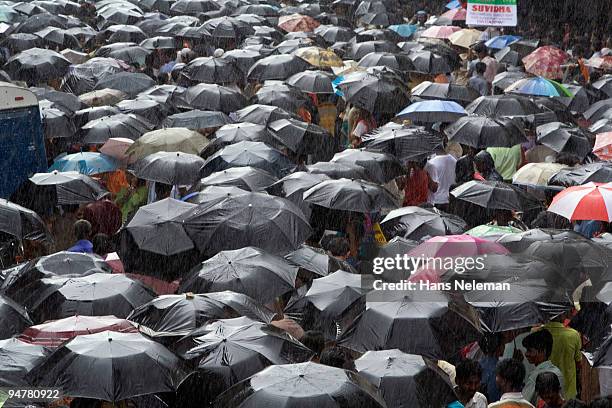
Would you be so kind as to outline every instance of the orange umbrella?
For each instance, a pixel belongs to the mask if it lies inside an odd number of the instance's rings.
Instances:
[[[321,24],[310,16],[298,14],[291,14],[293,15],[282,16],[279,18],[278,27],[279,27],[288,32],[298,32],[300,31],[311,32]]]
[[[563,77],[563,71],[561,65],[567,62],[570,57],[567,53],[560,49],[553,46],[544,46],[538,48],[522,59],[526,71],[535,75],[544,77],[550,79],[558,79]]]
[[[596,134],[596,140],[595,144],[593,148],[593,153],[595,153],[600,159],[605,160],[612,160],[612,132],[608,132],[604,133]]]
[[[432,26],[421,33],[421,37],[435,38],[442,39],[447,39],[455,32],[461,30],[460,27],[454,26]]]

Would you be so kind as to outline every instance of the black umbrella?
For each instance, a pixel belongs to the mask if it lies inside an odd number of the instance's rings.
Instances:
[[[51,50],[36,48],[32,48],[10,57],[3,68],[15,80],[19,80],[36,83],[45,81],[51,79],[61,78],[67,72],[70,65],[70,61],[60,54]]]
[[[307,245],[303,245],[296,250],[289,253],[285,257],[291,264],[299,266],[302,269],[310,272],[316,275],[315,277],[320,277],[327,276],[333,272],[341,270],[356,273],[353,267],[348,263],[328,254],[324,249],[311,247]]]
[[[342,334],[339,344],[357,351],[388,349],[397,348],[407,353],[417,354],[434,359],[446,359],[457,354],[460,348],[479,338],[480,327],[476,312],[471,306],[452,300],[441,292],[431,291],[411,291],[397,292],[381,291],[378,296],[385,296],[368,303],[366,309],[346,332]],[[410,333],[419,333],[411,336]]]
[[[324,71],[314,71],[308,70],[296,74],[287,79],[287,83],[294,86],[304,92],[320,94],[330,94],[334,93],[332,85],[332,75]]]
[[[411,60],[406,54],[396,54],[385,52],[373,52],[367,54],[358,61],[358,66],[365,67],[384,66],[402,72],[406,72],[416,70]]]
[[[295,112],[301,107],[312,105],[311,100],[303,93],[299,89],[292,86],[274,81],[267,81],[256,93],[252,98],[252,102],[264,105],[277,106],[287,111]]]
[[[132,25],[127,25],[120,24],[116,25],[111,25],[102,32],[108,37],[107,41],[110,43],[125,42],[129,42],[140,43],[148,37],[146,33],[140,28]]]
[[[488,209],[511,210],[516,210],[523,211],[536,208],[540,205],[537,198],[515,186],[507,183],[494,181],[470,181],[450,191],[452,195],[459,200],[466,201]]]
[[[274,406],[280,408],[300,408],[304,407],[337,408],[351,406],[358,406],[362,408],[380,408],[386,405],[377,392],[376,388],[366,380],[350,371],[309,362],[307,363],[271,366],[237,384],[219,396],[213,405],[215,407],[233,408],[251,406]],[[248,395],[248,402],[245,401]]]
[[[386,236],[399,236],[407,239],[416,240],[420,240],[426,237],[432,237],[444,235],[458,235],[463,233],[467,228],[466,223],[460,218],[454,215],[442,212],[434,208],[430,209],[412,206],[408,206],[392,211],[382,220],[381,225]]]
[[[419,355],[407,354],[397,349],[391,350],[369,351],[355,361],[355,366],[358,373],[369,380],[379,388],[388,407],[406,407],[423,408],[437,406],[445,406],[456,399],[450,379],[447,374],[438,367],[435,361],[430,360]]]
[[[146,67],[146,58],[150,55],[152,51],[142,47],[138,46],[128,46],[113,50],[108,53],[108,57],[114,58],[125,62],[129,64],[135,64],[141,67]]]
[[[357,179],[368,180],[366,169],[360,166],[356,165],[342,163],[318,162],[312,165],[308,165],[307,169],[309,173],[326,175],[335,179],[343,178],[350,179]]]
[[[548,182],[549,185],[568,187],[582,185],[590,182],[601,183],[605,183],[612,179],[612,165],[608,162],[598,162],[576,166],[561,170],[550,178]]]
[[[478,148],[497,147],[511,147],[517,144],[523,143],[527,140],[521,125],[516,121],[504,118],[498,118],[496,119],[485,116],[466,116],[459,119],[444,130],[450,141]]]
[[[185,88],[179,86],[173,85],[157,85],[142,92],[136,97],[139,99],[152,99],[159,102],[163,104],[167,104],[174,98],[176,98],[185,91]]]
[[[588,128],[590,132],[597,134],[601,133],[610,132],[612,131],[612,118],[607,119],[605,118],[597,121]]]
[[[34,321],[40,323],[48,320],[59,319],[75,315],[96,316],[112,315],[125,318],[136,307],[153,299],[155,295],[153,291],[139,282],[121,274],[94,273],[89,275],[80,277],[73,277],[55,276],[41,279],[30,286],[31,296],[25,303]]]
[[[225,113],[216,111],[203,111],[195,109],[193,110],[168,116],[164,121],[164,125],[167,127],[182,127],[194,130],[200,129],[215,128],[221,127],[227,124],[231,124],[232,122],[230,118]]]
[[[138,46],[137,43],[131,42],[116,42],[118,43],[113,43],[105,45],[99,48],[95,52],[96,57],[108,57],[111,52],[124,49],[129,47],[133,47]]]
[[[148,394],[174,392],[189,373],[187,365],[178,357],[161,345],[138,333],[121,333],[106,331],[98,333],[78,336],[63,345],[28,374],[28,380],[39,387],[61,387],[63,394],[113,402]],[[95,377],[95,381],[83,381],[93,372],[98,373]]]
[[[422,99],[437,100],[447,100],[454,101],[464,106],[470,103],[479,97],[479,93],[473,89],[467,86],[452,84],[443,84],[424,81],[411,90],[411,95]]]
[[[150,336],[156,338],[184,336],[193,330],[201,327],[213,320],[233,318],[243,316],[259,321],[267,323],[271,321],[274,314],[253,299],[245,295],[229,291],[200,294],[188,293],[184,294],[160,296],[138,307],[128,316],[129,320],[137,324],[140,330]]]
[[[54,27],[47,27],[43,29],[34,33],[36,36],[40,37],[42,43],[51,47],[55,48],[55,47],[76,49],[80,48],[80,43],[78,39],[73,35],[67,32],[63,29]]]
[[[324,152],[331,142],[331,135],[322,127],[308,123],[293,119],[280,119],[269,124],[268,128],[273,138],[294,153],[307,154],[315,154],[319,152]]]
[[[453,71],[447,60],[443,57],[430,51],[423,50],[409,53],[409,57],[412,61],[416,71],[422,73],[434,75],[439,74],[445,74]]]
[[[589,107],[591,103],[591,94],[593,91],[589,92],[588,88],[579,85],[571,84],[564,84],[565,88],[572,93],[573,97],[569,98],[565,97],[561,98],[558,98],[561,102],[567,106],[570,111],[581,113],[585,112]]]
[[[17,26],[16,32],[21,33],[33,33],[40,30],[50,26],[64,29],[67,28],[66,21],[64,17],[45,12],[44,13],[36,14],[31,16]]]
[[[279,180],[266,171],[250,166],[238,167],[230,168],[217,172],[213,173],[206,177],[201,179],[192,190],[196,191],[200,191],[206,187],[211,186],[234,186],[246,191],[263,192],[269,186]]]
[[[233,59],[245,78],[249,70],[258,59],[262,58],[262,56],[259,52],[250,50],[238,49],[233,49],[235,50],[230,50],[224,53],[222,57],[224,59]]]
[[[250,192],[237,187],[231,186],[208,186],[199,191],[192,192],[186,195],[183,199],[187,202],[197,204],[208,204],[221,201],[225,199],[237,195],[246,194]]]
[[[206,30],[213,39],[226,39],[233,40],[237,42],[241,41],[244,38],[255,33],[253,27],[248,24],[233,17],[224,16],[224,17],[213,18],[205,22],[201,27]]]
[[[13,10],[22,14],[24,14],[28,16],[36,15],[37,14],[46,13],[45,9],[37,5],[31,3],[19,2],[21,3],[14,4],[12,7]]]
[[[181,15],[185,14],[190,15],[197,15],[200,13],[204,13],[210,11],[217,10],[221,7],[218,4],[210,0],[179,0],[173,4],[170,8],[170,13],[174,15]]]
[[[100,20],[97,24],[99,28],[104,28],[116,24],[134,24],[144,17],[140,9],[136,6],[129,8],[130,3],[123,3],[129,6],[120,8],[113,4],[109,4],[97,10],[98,15]]]
[[[205,161],[198,156],[191,154],[176,152],[165,152],[161,151],[149,155],[139,160],[135,163],[134,170],[137,177],[143,179],[171,185],[192,185],[199,179],[199,171]]]
[[[25,33],[15,33],[11,34],[2,41],[3,46],[7,47],[13,55],[23,51],[40,46],[41,41],[40,37],[33,34]]]
[[[355,43],[352,43],[347,51],[347,55],[345,56],[355,60],[359,60],[364,57],[368,54],[373,53],[387,53],[396,54],[400,52],[400,49],[392,42],[382,40],[384,41],[367,41]]]
[[[230,88],[215,84],[199,84],[188,88],[185,92],[177,95],[174,102],[175,106],[185,109],[195,109],[220,111],[226,113],[234,112],[246,106],[246,98],[238,91]]]
[[[122,113],[129,114],[134,114],[141,118],[145,119],[152,124],[156,125],[163,121],[164,118],[167,114],[167,108],[163,103],[150,99],[136,99],[132,100],[123,100],[115,105]]]
[[[583,114],[584,117],[591,122],[595,122],[601,119],[612,119],[612,98],[599,101],[590,106]]]
[[[270,145],[278,144],[265,126],[246,122],[242,122],[240,123],[225,125],[218,129],[215,133],[215,137],[211,143],[201,152],[201,156],[207,158],[211,156],[226,146],[242,141],[263,142]]]
[[[286,173],[295,166],[283,153],[261,142],[242,141],[231,145],[226,146],[208,158],[202,168],[202,175],[207,176],[214,172],[234,167],[252,166],[269,172],[274,175],[282,177]]]
[[[592,84],[593,87],[607,95],[608,97],[612,98],[612,75],[605,75],[597,81]]]
[[[500,63],[514,66],[518,66],[521,58],[518,52],[513,50],[509,47],[505,47],[494,54],[495,59]]]
[[[363,138],[362,143],[366,150],[388,153],[396,157],[403,162],[414,161],[419,161],[428,157],[442,144],[442,138],[438,135],[428,131],[422,127],[406,128],[387,128],[383,127],[376,130]]]
[[[476,308],[480,315],[480,319],[484,330],[495,333],[535,326],[547,322],[552,318],[573,308],[569,298],[564,299],[556,293],[554,288],[551,288],[549,283],[544,280],[527,280],[511,283],[512,291],[495,291],[475,290],[465,293],[466,300]]]
[[[322,181],[330,178],[323,174],[316,174],[299,171],[290,174],[268,187],[267,190],[269,193],[287,198],[300,208],[306,217],[310,217],[311,213],[311,209],[309,204],[303,201],[303,192],[307,190]]]
[[[248,4],[242,5],[235,10],[234,15],[238,17],[240,15],[249,14],[253,14],[258,16],[269,17],[275,17],[279,15],[278,9],[271,4],[259,3],[252,4]]]
[[[584,131],[577,127],[559,122],[551,122],[537,127],[537,141],[558,153],[563,152],[570,153],[582,158],[591,152],[592,148],[591,143]]]
[[[471,114],[493,117],[510,116],[525,116],[540,113],[541,111],[533,101],[525,97],[516,95],[494,95],[492,96],[481,96],[466,107],[466,111]]]
[[[328,45],[332,45],[337,42],[347,42],[354,36],[354,32],[350,29],[345,27],[341,27],[334,25],[322,25],[314,29],[314,33],[322,37]]]
[[[541,241],[563,241],[567,239],[573,240],[580,239],[586,240],[581,235],[573,231],[552,229],[538,229],[540,228],[519,232],[506,234],[495,240],[514,253],[522,252],[528,248],[533,243]]]
[[[193,60],[183,68],[181,75],[194,83],[229,84],[241,82],[244,77],[243,72],[239,69],[237,64],[231,59],[227,58],[205,57],[201,57]]]
[[[383,184],[393,180],[405,174],[404,168],[400,162],[391,154],[374,152],[361,149],[348,149],[335,154],[331,161],[333,163],[338,163],[361,166],[366,170],[368,180],[378,183]]]
[[[100,144],[104,143],[110,138],[122,137],[136,140],[145,133],[149,132],[154,126],[145,120],[145,119],[133,114],[118,113],[110,116],[103,116],[97,119],[91,120],[82,126],[81,131],[83,137],[82,142],[88,144]]]
[[[304,192],[304,201],[330,209],[350,211],[364,213],[396,208],[395,198],[385,189],[379,185],[361,180],[351,180],[342,178],[337,180],[325,180]]]
[[[343,93],[346,101],[364,109],[369,112],[375,112],[396,113],[409,103],[409,92],[407,86],[394,78],[380,73],[356,72],[346,76],[338,86]]]
[[[40,111],[42,118],[44,132],[47,139],[62,138],[71,138],[76,132],[76,128],[74,123],[69,115],[59,109],[44,106],[44,102],[40,104]]]
[[[297,38],[283,41],[274,47],[275,51],[276,49],[276,54],[291,54],[298,50],[298,49],[303,48],[314,46],[314,42],[309,38]]]
[[[266,80],[284,80],[297,73],[307,70],[310,66],[305,60],[293,55],[272,55],[258,60],[249,70],[247,74],[248,81],[257,81],[262,82]]]
[[[24,308],[8,298],[0,294],[0,339],[6,339],[20,333],[25,329],[33,324]],[[2,373],[2,365],[0,365],[0,373]]]
[[[186,220],[184,224],[192,238],[201,250],[215,253],[221,250],[227,250],[240,248],[251,245],[275,253],[285,253],[295,249],[308,237],[311,232],[310,226],[301,211],[288,200],[266,194],[252,192],[247,194],[230,197],[222,201],[209,206],[201,206],[194,210]]]
[[[28,383],[25,379],[26,374],[33,368],[47,357],[50,353],[49,349],[41,346],[24,342],[16,338],[10,338],[5,340],[0,340],[0,385],[4,387],[26,386]]]
[[[285,332],[272,326],[242,318],[220,320],[205,326],[191,334],[189,340],[184,340],[177,346],[180,353],[187,359],[198,362],[197,374],[189,379],[183,387],[189,384],[191,390],[185,392],[193,396],[193,389],[197,389],[198,401],[211,401],[228,388],[269,366],[273,364],[286,364],[306,361],[313,355],[311,351]],[[199,385],[194,387],[195,382]]]
[[[246,295],[263,303],[269,303],[279,296],[294,289],[297,269],[282,258],[268,253],[258,248],[252,247],[247,247],[236,250],[223,251],[194,268],[182,281],[178,291],[182,292],[207,293],[229,290]]]
[[[51,103],[53,108],[57,108],[71,116],[77,111],[83,107],[81,102],[76,95],[69,93],[46,89],[44,88],[29,88],[42,100],[46,100]]]
[[[110,75],[100,80],[96,84],[95,89],[105,89],[107,88],[119,90],[133,97],[145,90],[152,87],[155,83],[150,77],[144,74],[140,73],[121,72],[119,73]]]
[[[259,104],[252,104],[235,112],[233,119],[238,122],[248,122],[261,125],[266,125],[280,119],[288,119],[292,118],[297,119],[301,119],[296,115],[288,112],[279,107]]]
[[[519,80],[525,78],[529,75],[523,71],[517,71],[507,71],[497,74],[494,78],[492,83],[495,94],[502,93],[505,89]]]
[[[15,237],[20,240],[50,240],[51,237],[46,225],[36,212],[6,200],[0,200],[0,231]]]

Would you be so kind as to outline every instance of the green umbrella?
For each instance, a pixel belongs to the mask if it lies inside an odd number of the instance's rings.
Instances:
[[[485,239],[491,240],[495,240],[502,236],[506,234],[513,233],[522,232],[517,228],[508,226],[486,225],[479,225],[465,232],[465,234]]]

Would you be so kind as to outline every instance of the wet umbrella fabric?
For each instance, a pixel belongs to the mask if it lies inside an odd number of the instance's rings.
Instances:
[[[76,171],[82,174],[91,175],[95,175],[103,173],[116,171],[120,164],[113,158],[100,153],[92,152],[81,152],[57,157],[52,165],[48,170],[50,172],[56,171],[61,172]]]
[[[45,359],[50,353],[49,349],[41,346],[27,343],[15,338],[9,338],[4,340],[0,340],[0,385],[4,387],[24,386],[28,384],[25,378],[26,374],[39,363]]]
[[[218,111],[228,113],[236,111],[246,106],[246,99],[239,91],[223,86],[215,84],[199,84],[188,88],[185,91],[172,98],[175,106],[184,109],[194,109]]]
[[[459,119],[444,130],[450,141],[478,148],[499,147],[510,147],[527,141],[526,137],[520,124],[510,119],[500,118],[496,119],[483,116],[467,116]]]
[[[279,107],[259,104],[253,104],[235,112],[233,119],[237,122],[248,122],[261,125],[266,125],[277,120],[294,118],[295,119],[300,119],[298,116],[288,112]]]
[[[392,155],[384,153],[380,153],[359,149],[349,149],[335,154],[331,161],[333,163],[340,163],[360,166],[366,169],[368,179],[381,184],[386,183],[404,174],[404,169],[401,163]]]
[[[123,400],[142,395],[167,392],[174,392],[189,373],[187,365],[178,357],[161,345],[137,333],[120,333],[105,331],[100,333],[78,336],[63,345],[28,374],[29,381],[37,386],[54,387],[60,386],[65,394],[113,402]],[[84,381],[83,373],[94,372],[99,373],[95,381]]]
[[[334,93],[331,83],[333,78],[330,74],[324,71],[313,71],[310,70],[298,73],[285,80],[287,83],[296,87],[305,92],[321,94],[330,94]]]
[[[199,133],[185,128],[165,128],[145,133],[129,147],[126,153],[129,157],[136,160],[143,158],[150,154],[162,151],[171,152],[180,152],[197,155],[210,143],[206,137]]]
[[[8,72],[12,79],[17,80],[30,81],[34,83],[50,79],[61,78],[69,69],[70,61],[60,54],[51,50],[36,48],[32,48],[11,57],[6,63],[3,68]]]
[[[0,231],[15,237],[20,240],[47,240],[52,238],[46,225],[36,212],[6,200],[0,200]]]
[[[324,250],[306,245],[303,245],[296,250],[289,253],[285,257],[290,263],[298,266],[303,269],[322,277],[339,270],[355,272],[354,268],[347,263],[327,254]]]
[[[563,152],[574,154],[583,159],[592,149],[591,144],[585,132],[579,128],[558,122],[553,122],[538,126],[536,130],[537,134],[537,141],[546,146],[552,149],[558,153]]]
[[[470,114],[497,118],[504,116],[523,116],[535,114],[540,112],[536,104],[531,100],[525,97],[517,95],[495,95],[491,96],[481,96],[466,107],[466,111]]]
[[[423,128],[419,127],[417,128],[409,128],[389,129],[381,128],[368,135],[364,136],[362,142],[366,150],[371,151],[378,151],[391,154],[404,163],[410,161],[418,161],[429,157],[435,150],[441,146],[443,140],[440,136],[426,130]]]
[[[234,186],[246,191],[263,192],[268,187],[279,180],[266,171],[250,166],[244,167],[236,167],[230,168],[217,172],[213,173],[199,181],[191,190],[200,191],[209,186]]]
[[[297,152],[309,154],[323,151],[330,142],[332,136],[323,128],[316,125],[291,119],[280,119],[281,120],[273,122],[268,125],[271,135],[280,143],[288,148],[293,152]]]
[[[419,207],[408,206],[389,212],[385,218],[381,221],[381,226],[388,236],[400,236],[407,239],[418,240],[428,237],[432,237],[446,235],[457,235],[462,233],[467,229],[467,225],[462,219],[457,216],[439,211],[435,209],[427,209]]]
[[[352,179],[358,179],[367,180],[367,172],[363,167],[356,165],[352,165],[340,163],[324,162],[319,162],[312,165],[308,165],[307,169],[309,173],[326,175],[331,178],[337,179],[341,178]]]
[[[365,213],[385,209],[393,209],[397,207],[395,200],[387,190],[376,184],[360,180],[353,180],[342,178],[337,180],[324,180],[303,193],[304,201],[330,209],[350,211]]]
[[[218,397],[213,406],[217,408],[243,408],[272,405],[282,408],[302,408],[316,406],[323,408],[342,408],[354,405],[364,408],[380,408],[385,406],[384,402],[377,392],[375,387],[361,377],[349,371],[309,362],[298,364],[271,366],[232,387]]]
[[[0,316],[2,317],[0,320],[0,339],[6,339],[20,333],[32,324],[32,323],[25,309],[21,306],[7,297],[0,295]],[[0,372],[2,371],[0,367]]]
[[[144,74],[139,73],[119,72],[121,73],[113,74],[101,79],[96,83],[95,89],[99,90],[108,88],[122,91],[133,97],[155,85],[155,83],[151,78]]]
[[[338,87],[342,92],[346,101],[364,109],[370,112],[376,112],[397,113],[397,106],[402,106],[408,103],[408,92],[404,85],[398,81],[385,76],[361,72],[348,75],[341,81]]]
[[[488,209],[513,210],[526,210],[536,208],[540,205],[537,198],[510,184],[493,181],[470,181],[451,191],[451,194],[458,199],[469,202]]]
[[[182,282],[179,288],[180,292],[208,293],[229,290],[249,296],[263,303],[267,303],[284,294],[294,289],[297,267],[292,266],[282,258],[265,252],[259,248],[251,247],[244,247],[236,250],[223,251],[194,268]]]
[[[465,105],[470,103],[479,97],[479,93],[469,87],[452,84],[442,84],[425,81],[414,87],[411,91],[411,95],[424,99],[442,99],[456,102],[465,106]]]
[[[413,103],[408,106],[395,116],[399,119],[409,119],[416,122],[430,123],[441,122],[453,122],[458,119],[467,114],[465,110],[458,104],[456,102],[440,100],[427,100]]]
[[[87,123],[82,126],[81,131],[83,138],[83,143],[94,144],[100,144],[105,143],[108,139],[117,137],[126,138],[133,140],[137,139],[147,132],[153,129],[153,125],[139,116],[133,114],[117,113],[109,116],[105,115],[96,119],[90,119]]]
[[[143,179],[171,185],[193,185],[198,179],[198,173],[205,161],[199,157],[195,155],[177,152],[165,152],[161,151],[147,156],[136,162],[134,168],[137,177]]]
[[[307,70],[311,65],[302,59],[293,55],[273,55],[259,60],[250,68],[247,74],[247,78],[251,81],[258,81],[262,82],[266,80],[284,80],[297,73]]]
[[[320,313],[320,319],[327,320],[325,319],[339,320],[340,316],[350,307],[367,293],[367,289],[361,286],[361,277],[360,275],[338,270],[324,277],[315,279],[312,284],[305,297]]]
[[[583,185],[590,182],[600,183],[604,183],[611,179],[612,175],[612,166],[607,162],[597,162],[560,170],[547,181],[549,185],[568,187]]]
[[[184,294],[159,296],[151,301],[136,308],[128,317],[130,321],[135,323],[139,326],[140,330],[150,336],[158,338],[184,336],[213,320],[239,317],[244,316],[261,322],[268,323],[272,320],[273,314],[253,299],[243,294],[229,291],[198,294],[188,293]]]
[[[288,200],[266,194],[252,192],[242,195],[229,197],[222,201],[209,205],[200,206],[185,218],[185,226],[188,232],[200,250],[213,253],[223,250],[237,249],[252,245],[272,253],[285,253],[296,249],[311,234],[311,229],[301,210]]]
[[[192,130],[221,127],[232,123],[231,119],[223,112],[213,111],[203,111],[195,109],[195,110],[174,114],[167,117],[164,122],[164,125],[168,127],[184,127]]]

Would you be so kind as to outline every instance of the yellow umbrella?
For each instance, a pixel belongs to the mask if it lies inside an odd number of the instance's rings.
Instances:
[[[472,45],[480,41],[480,39],[482,32],[478,30],[474,29],[463,29],[450,35],[449,40],[452,44],[464,48],[468,48]]]
[[[320,68],[343,67],[343,60],[337,56],[332,49],[325,49],[314,46],[312,47],[308,47],[300,48],[293,53],[293,54],[314,66]]]
[[[567,166],[557,163],[545,163],[529,163],[519,169],[513,176],[513,184],[536,186],[544,186],[548,184],[548,180],[555,174]]]

